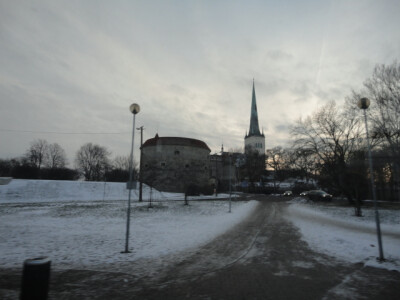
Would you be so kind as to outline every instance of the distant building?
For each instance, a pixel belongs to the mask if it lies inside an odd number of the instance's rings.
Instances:
[[[222,146],[221,152],[210,155],[210,171],[211,183],[214,185],[212,186],[218,190],[216,191],[229,191],[229,183],[233,186],[237,185],[238,181],[240,180],[240,176],[239,169],[240,165],[244,159],[244,153],[238,153],[224,152]]]
[[[157,133],[155,137],[148,140],[142,145],[142,178],[144,183],[160,191],[177,192],[185,192],[189,186],[195,186],[199,188],[209,187],[210,171],[210,166],[209,155],[211,150],[204,142],[196,139],[177,137],[159,137]]]
[[[251,107],[250,124],[249,131],[246,135],[244,139],[245,147],[245,153],[252,151],[257,151],[261,155],[265,155],[265,138],[264,133],[261,133],[259,127],[256,99],[254,80],[253,81],[252,100]]]

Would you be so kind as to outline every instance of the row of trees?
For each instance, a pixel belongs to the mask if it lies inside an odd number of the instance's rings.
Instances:
[[[0,160],[0,176],[10,176],[15,178],[30,179],[46,179],[69,180],[75,180],[81,178],[90,181],[100,181],[105,180],[109,181],[124,182],[128,181],[129,177],[129,156],[118,156],[110,160],[111,153],[105,147],[90,143],[83,144],[77,152],[75,159],[75,169],[67,168],[68,161],[64,150],[58,143],[50,144],[45,140],[39,139],[32,142],[24,155],[20,157],[6,160]],[[136,172],[136,165],[134,162],[134,172]]]
[[[337,105],[333,100],[304,119],[299,119],[292,127],[292,145],[287,150],[280,147],[267,150],[266,154],[268,167],[274,170],[276,176],[281,178],[293,173],[308,179],[312,177],[318,179],[320,185],[334,193],[344,195],[351,201],[358,201],[366,198],[369,191],[368,179],[369,173],[366,162],[367,154],[367,145],[363,115],[357,105],[358,100],[362,97],[370,98],[372,104],[368,110],[368,117],[373,154],[375,183],[378,188],[379,198],[384,199],[400,199],[400,64],[396,62],[390,65],[377,65],[374,70],[372,76],[364,82],[364,87],[359,91],[353,91],[342,106]]]
[[[33,166],[39,169],[43,167],[52,169],[59,168],[63,168],[67,165],[67,161],[66,154],[64,150],[58,143],[49,144],[46,140],[40,139],[31,143],[30,147],[27,151],[24,158]]]

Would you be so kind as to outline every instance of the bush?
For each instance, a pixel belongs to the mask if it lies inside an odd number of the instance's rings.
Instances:
[[[8,160],[4,160],[0,159],[0,177],[9,177],[11,176],[12,166],[10,161]]]
[[[198,186],[193,184],[189,185],[186,189],[185,195],[190,196],[199,196],[200,194],[200,190]]]
[[[41,179],[54,180],[76,180],[80,177],[77,171],[72,169],[66,168],[45,168],[40,170],[40,177]]]
[[[121,169],[115,169],[105,173],[106,182],[107,181],[112,182],[128,182],[129,180],[129,171]]]
[[[37,167],[26,164],[22,164],[14,167],[11,172],[12,177],[18,179],[38,179],[39,177],[39,170]]]
[[[213,186],[209,185],[206,185],[202,187],[201,190],[201,194],[206,195],[212,195],[214,194],[214,190]]]

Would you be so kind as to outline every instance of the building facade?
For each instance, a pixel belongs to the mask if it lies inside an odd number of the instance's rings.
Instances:
[[[210,155],[210,175],[211,181],[210,181],[217,192],[225,191],[229,191],[231,185],[231,190],[234,190],[240,179],[240,175],[239,168],[241,164],[244,159],[243,153],[229,152],[224,152],[222,147],[221,151],[222,152]]]
[[[157,133],[155,137],[148,140],[142,145],[142,181],[146,184],[160,191],[175,192],[185,192],[189,186],[195,186],[200,189],[209,186],[210,172],[210,163],[209,156],[211,149],[202,141],[190,138],[174,137],[159,137]]]

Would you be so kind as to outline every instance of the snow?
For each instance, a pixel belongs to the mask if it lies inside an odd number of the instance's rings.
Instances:
[[[371,266],[400,271],[400,215],[399,210],[379,210],[381,225],[383,250],[386,261],[382,263],[375,260],[379,255],[379,251],[376,230],[375,216],[373,208],[363,208],[364,217],[359,218],[351,215],[355,213],[349,208],[321,205],[306,202],[300,198],[292,202],[288,209],[288,214],[287,219],[299,228],[303,239],[314,249],[318,251],[352,263],[362,262],[367,266]]]
[[[44,180],[25,180],[13,179],[8,185],[0,186],[0,203],[21,203],[34,202],[77,201],[112,200],[120,200],[128,198],[128,191],[126,188],[126,183],[104,182],[70,181]],[[163,200],[182,200],[185,196],[180,193],[170,193],[160,192],[156,190],[152,190],[152,199]],[[194,197],[190,197],[193,199],[226,198],[230,195],[224,194],[220,194],[216,197],[215,195],[210,196]],[[143,199],[148,200],[150,196],[150,188],[144,184],[143,193]],[[132,199],[138,199],[138,190],[132,190]]]
[[[20,267],[25,259],[43,256],[49,256],[55,268],[77,268],[95,269],[102,265],[120,265],[144,259],[156,258],[199,246],[208,242],[228,230],[248,216],[257,205],[257,201],[232,201],[232,213],[228,212],[228,201],[205,201],[205,197],[189,198],[189,206],[185,206],[183,201],[165,201],[171,199],[182,199],[184,195],[153,192],[153,208],[149,208],[147,202],[138,203],[135,191],[132,203],[130,234],[130,254],[119,253],[125,249],[127,197],[124,184],[106,183],[106,193],[104,197],[104,183],[24,180],[14,180],[7,186],[0,186],[0,264],[4,267]],[[149,199],[149,190],[146,188],[143,199]]]
[[[128,264],[143,261],[141,268],[146,270],[148,260],[161,260],[163,264],[168,262],[167,256],[176,255],[204,244],[230,229],[250,215],[257,205],[257,201],[232,201],[232,213],[228,213],[228,201],[206,199],[214,197],[189,197],[189,206],[185,206],[182,200],[183,194],[152,192],[153,208],[148,208],[149,188],[145,187],[143,195],[144,202],[139,204],[137,190],[132,192],[132,206],[130,232],[130,254],[120,254],[125,248],[126,217],[128,192],[123,183],[83,182],[79,181],[13,180],[7,185],[0,185],[0,265],[4,267],[20,267],[25,259],[43,256],[51,257],[53,267],[58,268],[98,269],[111,268],[118,271]],[[352,263],[362,262],[366,265],[400,271],[400,210],[380,210],[384,257],[388,260],[383,263],[377,262],[378,250],[374,214],[373,209],[363,208],[363,218],[354,218],[352,209],[311,203],[302,198],[295,198],[288,208],[286,218],[298,227],[303,239],[309,244],[312,249]],[[126,266],[124,271],[130,270]]]

